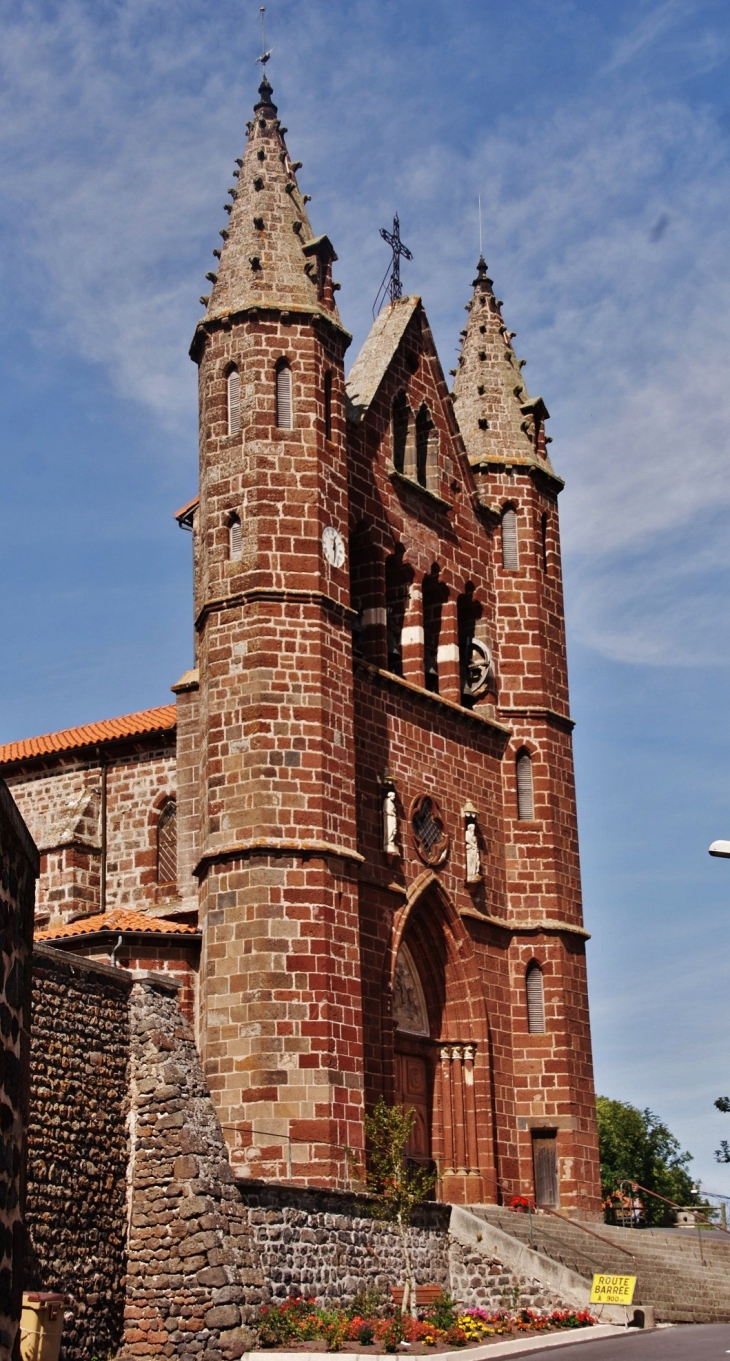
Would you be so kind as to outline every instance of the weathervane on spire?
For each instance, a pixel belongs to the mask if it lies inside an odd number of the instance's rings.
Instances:
[[[265,21],[264,19],[266,6],[259,6],[261,29],[261,35],[262,51],[260,56],[256,58],[256,62],[261,64],[265,74],[266,65],[270,59],[273,49],[266,49],[265,38]]]
[[[399,217],[396,213],[393,220],[393,228],[392,233],[384,228],[380,229],[380,236],[390,245],[392,252],[392,258],[382,282],[373,307],[373,316],[379,311],[387,292],[392,302],[402,297],[402,287],[400,273],[400,261],[402,257],[409,261],[413,259],[412,252],[401,242]]]

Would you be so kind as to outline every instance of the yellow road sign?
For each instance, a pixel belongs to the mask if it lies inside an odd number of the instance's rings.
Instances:
[[[590,1300],[591,1304],[602,1304],[631,1305],[634,1293],[637,1278],[634,1276],[595,1274],[593,1278]]]

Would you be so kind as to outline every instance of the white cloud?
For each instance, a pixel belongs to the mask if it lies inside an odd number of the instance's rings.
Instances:
[[[649,70],[654,43],[700,33],[686,5],[669,0],[644,13],[619,40],[589,95],[569,96],[537,120],[534,109],[455,139],[447,102],[429,99],[438,54],[431,44],[404,67],[374,0],[362,0],[344,15],[318,3],[304,6],[289,2],[275,45],[293,151],[304,159],[306,188],[315,188],[315,223],[332,234],[339,250],[344,318],[361,342],[385,260],[377,232],[397,208],[416,261],[407,268],[406,287],[422,289],[448,371],[476,256],[476,196],[482,194],[487,255],[528,364],[526,379],[554,411],[554,461],[569,483],[562,504],[563,534],[576,630],[589,646],[624,660],[687,664],[730,657],[730,631],[723,629],[704,648],[696,642],[708,615],[707,580],[677,571],[676,546],[691,560],[701,548],[708,575],[725,560],[721,516],[708,523],[705,510],[730,505],[730,289],[726,269],[730,191],[727,137],[704,107],[654,91]],[[0,56],[0,173],[2,177],[3,295],[6,315],[25,314],[41,346],[62,342],[103,367],[118,394],[146,404],[161,423],[193,433],[195,374],[185,353],[222,211],[229,158],[240,152],[255,80],[255,27],[236,52],[227,15],[210,16],[206,26],[184,9],[171,25],[165,4],[123,0],[112,12],[67,0],[52,13],[32,2],[5,24]],[[725,50],[723,37],[705,27],[699,35],[704,60]],[[626,84],[624,66],[645,59],[641,83]],[[392,95],[397,85],[399,127],[394,138]]]

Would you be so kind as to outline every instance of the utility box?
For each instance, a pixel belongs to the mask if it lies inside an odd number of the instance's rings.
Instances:
[[[28,1292],[23,1294],[23,1301],[20,1332],[20,1350],[22,1361],[58,1361],[64,1318],[65,1295],[51,1292]]]

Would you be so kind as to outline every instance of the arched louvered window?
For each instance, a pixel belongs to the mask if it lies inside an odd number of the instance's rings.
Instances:
[[[522,750],[516,758],[516,775],[518,816],[519,820],[534,820],[534,805],[533,782],[532,761],[529,752]]]
[[[176,801],[171,798],[165,804],[161,811],[157,826],[157,881],[158,885],[175,886],[177,879],[177,843],[176,820]]]
[[[276,425],[282,429],[292,429],[293,425],[292,412],[292,378],[290,366],[286,360],[280,360],[276,369]]]
[[[228,375],[227,386],[228,420],[228,431],[229,435],[240,433],[240,374],[234,367]]]
[[[325,375],[324,382],[324,405],[325,427],[325,436],[327,440],[332,440],[332,371],[328,370]]]
[[[229,525],[229,560],[236,560],[240,559],[242,554],[242,528],[240,518],[235,514],[230,518]]]
[[[528,1027],[529,1033],[541,1034],[546,1032],[544,997],[544,983],[542,970],[537,963],[532,963],[528,968],[526,976],[526,992]]]
[[[508,571],[517,570],[519,566],[519,558],[517,524],[517,516],[514,507],[507,506],[502,513],[501,531],[502,537],[502,550],[503,568]]]

